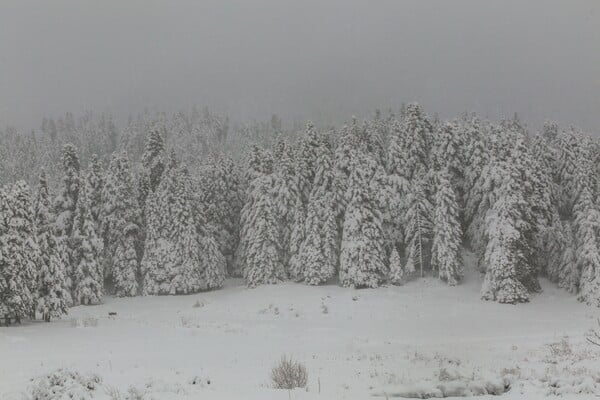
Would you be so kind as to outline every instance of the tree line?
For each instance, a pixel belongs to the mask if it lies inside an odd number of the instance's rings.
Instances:
[[[599,142],[574,128],[562,129],[551,122],[532,135],[516,117],[495,123],[468,113],[448,122],[429,117],[418,104],[407,104],[396,114],[377,113],[361,123],[355,118],[341,128],[318,129],[309,122],[301,133],[289,134],[276,117],[261,127],[228,137],[227,118],[212,117],[208,112],[190,117],[176,114],[167,124],[163,114],[139,131],[145,131],[143,150],[130,155],[127,145],[116,151],[117,143],[139,142],[139,134],[128,134],[133,122],[119,135],[113,126],[92,140],[107,144],[99,154],[86,152],[97,147],[78,136],[78,147],[71,143],[62,144],[60,162],[40,161],[34,167],[49,166],[57,178],[51,183],[43,169],[33,191],[25,181],[7,182],[0,191],[0,310],[22,317],[49,319],[63,315],[71,305],[100,303],[105,292],[119,296],[187,294],[221,287],[226,277],[243,277],[249,287],[290,280],[311,285],[337,283],[345,287],[375,288],[389,283],[399,285],[418,276],[433,276],[454,287],[463,278],[463,250],[475,252],[483,279],[481,298],[506,303],[525,302],[540,289],[539,276],[545,276],[586,303],[600,306],[600,217],[598,201]],[[41,154],[39,143],[46,143],[49,155],[53,153],[59,134],[46,119],[34,154]],[[16,147],[17,136],[3,135]],[[79,159],[82,154],[88,160],[85,169]]]

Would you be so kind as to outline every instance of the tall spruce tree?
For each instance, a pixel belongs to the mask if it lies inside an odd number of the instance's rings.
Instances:
[[[148,235],[146,240],[144,256],[141,267],[143,278],[142,292],[147,295],[166,294],[186,294],[219,287],[223,284],[225,273],[225,259],[219,250],[216,242],[209,232],[200,231],[198,221],[205,219],[197,213],[192,192],[192,182],[186,169],[173,164],[165,172],[162,180],[155,193],[151,194],[147,201]]]
[[[405,268],[409,270],[418,270],[421,277],[423,277],[426,270],[430,268],[431,246],[433,228],[434,208],[428,198],[426,186],[430,185],[425,176],[415,181],[412,191],[407,195],[407,207],[404,224],[405,228],[406,254],[407,258]]]
[[[305,237],[299,248],[299,263],[302,267],[301,277],[307,284],[316,285],[326,282],[334,276],[336,272],[338,259],[338,225],[336,217],[333,163],[331,151],[327,143],[323,141],[318,150],[315,177],[308,205],[307,217],[304,225]]]
[[[590,305],[600,306],[600,210],[597,203],[593,199],[593,192],[590,176],[591,168],[591,160],[583,158],[577,162],[577,197],[575,201],[573,213],[574,217],[577,271],[579,275],[579,287],[578,299]]]
[[[250,193],[252,208],[248,210],[243,231],[246,248],[244,254],[244,276],[249,287],[255,287],[262,284],[271,284],[280,282],[286,278],[286,273],[282,261],[276,219],[273,204],[273,176],[265,174],[256,178],[252,183],[252,189]]]
[[[87,185],[90,210],[91,215],[98,232],[100,232],[102,205],[102,194],[104,182],[104,175],[101,160],[100,162],[97,155],[93,154],[88,167],[88,170],[85,176],[85,185]]]
[[[0,309],[13,315],[19,323],[23,317],[34,316],[36,291],[36,267],[40,261],[40,252],[36,242],[34,217],[28,185],[23,181],[18,181],[9,188],[0,188]]]
[[[80,187],[82,186],[80,174],[80,163],[75,146],[69,143],[63,147],[61,159],[63,169],[62,186],[54,201],[55,228],[60,258],[61,261],[65,268],[67,280],[67,286],[69,290],[73,290],[73,277],[75,265],[73,264],[72,255],[75,248],[71,240],[73,230],[73,226],[79,195]]]
[[[137,202],[135,183],[127,153],[123,152],[119,154],[114,154],[110,164],[102,194],[102,236],[106,258],[105,269],[105,276],[111,276],[116,296],[133,296],[137,293],[138,285],[138,252],[140,240],[140,208]]]
[[[37,280],[36,310],[42,317],[44,321],[48,322],[53,318],[58,318],[67,313],[67,308],[72,302],[69,292],[66,287],[66,281],[64,267],[61,262],[54,231],[54,217],[51,211],[51,204],[46,175],[43,171],[39,178],[39,183],[34,206],[35,223],[37,228],[37,241],[40,251],[40,261],[37,267],[36,282]]]
[[[462,276],[462,262],[460,254],[462,241],[462,235],[460,223],[458,206],[454,189],[450,180],[451,175],[446,166],[438,175],[433,226],[433,234],[432,255],[431,259],[432,267],[438,271],[439,277],[450,285],[455,285]]]
[[[290,243],[292,232],[294,228],[294,220],[296,211],[296,206],[301,205],[298,200],[302,201],[298,178],[294,166],[294,156],[290,147],[284,144],[279,144],[279,151],[280,155],[276,163],[276,169],[274,175],[274,186],[273,190],[274,196],[273,200],[275,208],[279,234],[282,256],[282,261],[286,269],[288,269],[290,260],[292,253],[290,246],[296,246]]]
[[[521,211],[523,200],[517,187],[518,181],[515,177],[515,173],[511,174],[511,165],[502,162],[498,167],[503,169],[509,177],[498,191],[498,198],[486,216],[486,230],[487,244],[484,257],[486,268],[486,272],[481,291],[482,298],[486,300],[495,300],[501,303],[513,303],[525,302],[529,300],[528,290],[521,281],[524,271],[528,270],[529,254],[529,245],[521,227],[524,223]]]
[[[341,247],[339,276],[342,286],[347,286],[359,288],[366,287],[372,288],[377,287],[386,279],[388,272],[384,257],[384,244],[382,214],[375,195],[381,186],[384,174],[383,169],[367,154],[359,152],[351,171],[348,184],[348,203],[344,217]]]
[[[104,287],[103,273],[100,259],[103,248],[102,240],[97,235],[90,209],[86,186],[82,186],[80,190],[77,208],[74,220],[72,237],[70,241],[73,246],[72,261],[73,259],[72,294],[73,300],[76,304],[87,305],[98,304],[102,302]]]

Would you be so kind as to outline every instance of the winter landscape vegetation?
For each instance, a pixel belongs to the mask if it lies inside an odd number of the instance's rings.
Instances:
[[[538,394],[597,394],[600,386],[593,329],[600,296],[599,142],[575,128],[549,123],[531,134],[516,117],[492,122],[468,113],[446,122],[431,117],[415,102],[395,112],[379,113],[361,122],[354,118],[341,127],[319,129],[310,122],[300,131],[284,132],[276,115],[269,122],[230,129],[227,119],[208,112],[141,115],[119,130],[107,115],[48,119],[31,136],[3,130],[0,244],[0,304],[4,326],[0,332],[3,359],[19,361],[0,365],[3,386],[21,393],[32,375],[41,374],[29,387],[31,399],[68,398],[63,389],[78,398],[159,398],[173,396],[226,396],[237,383],[243,389],[273,388],[267,367],[287,355],[307,374],[297,398],[372,396],[434,397],[528,392],[532,379]],[[180,379],[158,385],[154,380],[127,387],[111,385],[149,371],[148,379],[165,379],[162,372],[153,377],[151,365],[162,368],[170,364]],[[229,362],[233,368],[264,369],[255,382],[226,383]],[[477,365],[481,357],[465,358],[465,348],[480,344],[511,355],[478,354],[493,366]],[[335,368],[365,361],[350,374],[335,375]],[[345,337],[347,349],[326,346],[328,340]],[[424,353],[411,339],[433,343]],[[256,398],[283,396],[259,391]],[[107,377],[124,374],[112,384]],[[56,386],[61,395],[46,394]],[[171,358],[179,353],[181,364]]]
[[[446,2],[315,2],[310,6],[274,1],[172,1],[72,2],[65,0],[35,6],[0,0],[0,400],[292,400],[472,398],[477,399],[600,399],[600,121],[599,116],[600,10],[595,2],[453,0]]]

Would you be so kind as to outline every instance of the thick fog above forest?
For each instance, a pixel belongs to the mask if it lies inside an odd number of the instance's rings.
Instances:
[[[448,118],[468,109],[493,118],[518,112],[527,123],[538,125],[547,118],[579,126],[586,131],[600,132],[600,3],[596,0],[574,1],[369,1],[140,1],[4,1],[0,5],[0,126],[13,125],[25,130],[39,127],[42,117],[82,111],[111,112],[120,120],[145,108],[172,111],[193,105],[205,106],[238,120],[265,119],[277,112],[285,121],[310,119],[323,123],[335,123],[377,108],[398,107],[404,101],[416,101]]]

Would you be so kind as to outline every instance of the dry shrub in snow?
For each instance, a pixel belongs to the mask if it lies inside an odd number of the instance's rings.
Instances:
[[[93,393],[102,387],[102,379],[96,375],[82,375],[77,372],[64,369],[59,369],[51,373],[32,380],[32,384],[29,388],[28,392],[30,400],[62,400],[66,399],[75,400],[86,400],[94,398]]]
[[[278,389],[286,389],[290,390],[296,388],[303,388],[307,386],[308,374],[306,368],[303,364],[293,361],[291,357],[289,359],[284,355],[277,366],[274,367],[271,372],[271,379],[274,387]]]

